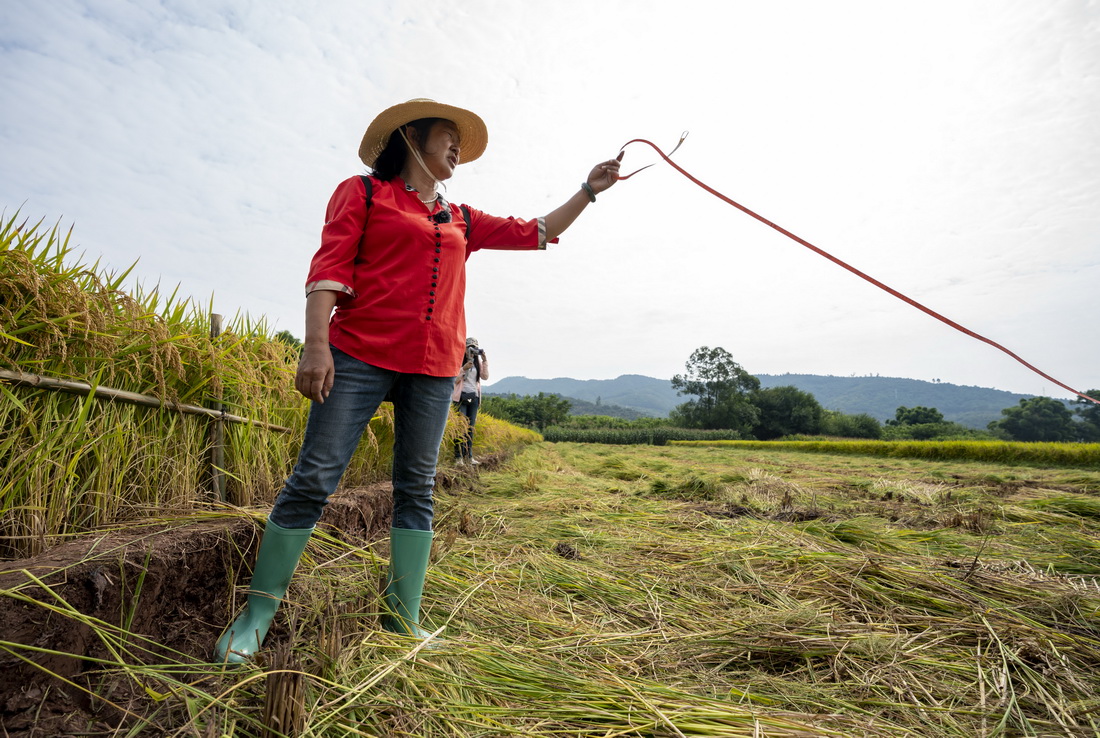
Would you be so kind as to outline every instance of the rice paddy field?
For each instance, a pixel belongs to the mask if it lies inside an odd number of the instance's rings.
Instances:
[[[265,515],[296,454],[307,407],[290,387],[297,351],[270,336],[263,322],[239,315],[215,332],[210,308],[166,293],[122,290],[126,278],[74,260],[67,232],[0,216],[0,737],[100,736],[258,737],[285,736],[600,736],[1093,736],[1100,727],[1100,447],[1081,444],[863,443],[819,441],[656,446],[554,443],[486,415],[479,419],[475,447],[481,467],[440,467],[435,540],[425,591],[424,624],[436,634],[424,644],[379,630],[380,592],[389,556],[391,408],[383,404],[309,545],[258,660],[244,668],[212,663],[213,643],[241,607]],[[232,424],[181,411],[185,405],[225,410],[250,422]],[[154,398],[156,407],[103,399],[100,389]],[[77,392],[53,392],[45,380],[78,383]],[[444,445],[464,431],[452,421]]]
[[[435,545],[425,593],[425,623],[437,636],[424,645],[378,630],[378,592],[387,554],[385,537],[355,539],[331,531],[314,536],[259,664],[235,670],[209,663],[209,649],[247,581],[246,571],[201,596],[181,591],[174,596],[193,610],[171,613],[172,632],[159,631],[142,613],[173,598],[169,591],[153,597],[153,560],[164,548],[130,548],[101,574],[124,594],[112,619],[84,616],[61,593],[0,576],[0,601],[15,600],[33,616],[83,627],[95,643],[72,675],[38,687],[38,695],[7,695],[7,705],[39,699],[40,726],[64,726],[59,735],[332,736],[1079,736],[1100,735],[1100,470],[785,451],[782,443],[750,448],[533,443],[507,459],[499,457],[478,470],[441,469]],[[174,540],[177,569],[244,568],[263,509],[214,509],[160,526],[154,536]],[[182,549],[202,529],[214,543],[236,529],[237,555],[201,563],[215,543]],[[4,638],[0,648],[26,663],[57,664],[64,656]],[[55,703],[60,692],[71,695],[68,714]],[[32,724],[10,735],[39,735]]]

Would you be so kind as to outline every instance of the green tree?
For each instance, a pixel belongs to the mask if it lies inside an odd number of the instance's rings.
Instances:
[[[823,409],[814,396],[793,386],[782,386],[770,388],[759,389],[752,393],[751,400],[758,412],[758,419],[752,430],[753,435],[762,440],[767,440],[795,434],[804,434],[813,435],[821,432],[824,413]]]
[[[568,417],[572,405],[569,401],[557,395],[540,392],[536,397],[528,395],[520,397],[514,394],[506,396],[486,396],[482,398],[481,411],[492,416],[519,425],[536,428],[541,431],[550,426],[560,424]]]
[[[876,418],[864,413],[853,415],[831,410],[824,410],[822,433],[829,436],[852,438],[879,439],[883,434],[882,426]]]
[[[944,416],[938,409],[919,406],[912,408],[901,406],[896,409],[895,418],[886,421],[886,425],[917,425],[939,423],[945,422]]]
[[[1072,402],[1076,407],[1073,413],[1081,420],[1078,424],[1078,434],[1080,439],[1085,442],[1100,442],[1100,405],[1084,398],[1077,398]],[[1100,401],[1100,389],[1089,389],[1085,394]]]
[[[297,350],[301,349],[303,345],[302,341],[297,338],[289,330],[282,330],[275,334],[275,340],[279,341]]]
[[[670,423],[666,418],[642,417],[631,419],[616,416],[594,415],[571,415],[555,425],[561,428],[576,429],[625,429],[629,428],[636,429],[641,429],[663,427],[669,427]]]
[[[926,440],[991,439],[996,437],[988,431],[976,430],[955,422],[924,423],[897,425],[891,425],[888,420],[883,430],[882,438],[886,440]]]
[[[711,348],[704,346],[695,350],[685,364],[686,374],[676,374],[670,382],[679,395],[693,395],[697,398],[677,406],[669,415],[673,423],[682,427],[710,429],[732,429],[748,434],[757,421],[758,412],[749,395],[760,388],[759,380],[746,371],[721,347]]]
[[[1020,400],[1019,404],[1002,410],[1002,419],[989,423],[989,429],[1004,435],[1013,440],[1035,442],[1055,442],[1076,440],[1077,430],[1074,425],[1072,414],[1063,402],[1048,397],[1034,397]]]

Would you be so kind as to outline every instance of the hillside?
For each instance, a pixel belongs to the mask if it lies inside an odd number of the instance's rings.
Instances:
[[[616,405],[636,410],[651,417],[662,417],[684,400],[672,389],[669,381],[638,375],[622,375],[614,379],[604,380],[580,380],[568,378],[542,379],[531,379],[524,377],[507,377],[484,387],[483,391],[488,394],[536,395],[541,392],[601,405]]]
[[[763,387],[792,385],[815,396],[824,408],[851,414],[865,413],[881,421],[892,419],[898,406],[921,406],[937,408],[948,420],[983,430],[989,422],[1000,418],[1002,409],[1018,404],[1020,400],[1031,396],[989,388],[888,377],[846,377],[800,374],[757,375]],[[568,378],[534,379],[523,377],[506,377],[484,388],[487,393],[527,395],[542,392],[604,405],[617,405],[634,409],[651,416],[662,417],[688,398],[678,396],[668,380],[629,374],[606,380],[580,380]]]

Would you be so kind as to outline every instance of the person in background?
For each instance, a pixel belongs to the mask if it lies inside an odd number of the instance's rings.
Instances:
[[[214,649],[221,662],[248,662],[261,645],[329,495],[335,490],[367,425],[385,397],[394,403],[393,512],[383,628],[423,640],[427,635],[419,626],[421,598],[432,540],[433,490],[440,446],[450,411],[450,397],[464,357],[466,261],[474,252],[485,249],[538,250],[555,241],[589,204],[618,180],[619,159],[599,162],[563,204],[542,217],[526,220],[493,216],[471,207],[451,204],[440,188],[460,164],[476,160],[486,149],[488,134],[483,120],[470,110],[419,98],[382,110],[368,126],[358,152],[372,174],[349,177],[337,187],[328,204],[319,250],[314,255],[306,281],[305,341],[295,380],[297,390],[312,401],[299,457],[268,515],[243,613],[220,636]]]
[[[456,378],[452,398],[456,411],[467,420],[467,428],[464,438],[457,442],[455,448],[455,457],[458,464],[476,465],[480,463],[472,456],[474,429],[481,398],[481,380],[489,380],[489,364],[485,351],[480,348],[476,338],[468,337],[466,341],[466,350],[464,362],[459,374]]]

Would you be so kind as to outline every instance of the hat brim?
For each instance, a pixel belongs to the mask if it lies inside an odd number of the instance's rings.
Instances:
[[[454,123],[459,133],[461,153],[460,163],[467,163],[475,160],[483,154],[487,145],[487,129],[483,120],[473,112],[457,107],[439,103],[429,99],[414,99],[383,110],[371,123],[365,133],[359,149],[359,156],[365,164],[373,169],[378,157],[386,146],[392,133],[401,126],[423,118],[439,118],[448,120]]]

